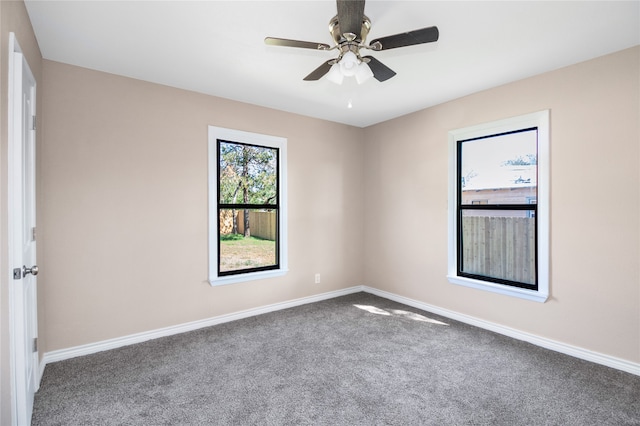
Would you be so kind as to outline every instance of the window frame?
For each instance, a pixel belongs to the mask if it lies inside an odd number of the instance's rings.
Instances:
[[[212,286],[223,285],[253,280],[270,278],[284,275],[288,272],[287,227],[287,138],[266,135],[212,126],[208,126],[208,158],[209,162],[208,179],[209,211],[209,282]],[[277,185],[278,199],[276,203],[277,209],[277,222],[276,226],[278,235],[276,242],[277,258],[277,265],[263,268],[236,271],[219,273],[219,211],[220,207],[219,192],[219,141],[277,149]]]
[[[549,151],[549,109],[538,112],[453,130],[448,133],[449,145],[449,202],[448,225],[448,272],[447,277],[450,283],[544,303],[549,298],[549,176],[550,172]],[[537,289],[520,287],[498,280],[489,281],[476,276],[472,277],[467,274],[461,275],[459,272],[460,252],[458,243],[459,219],[460,212],[458,200],[459,191],[458,170],[460,164],[459,155],[459,142],[521,131],[532,128],[537,128],[537,204],[535,208],[536,222]]]

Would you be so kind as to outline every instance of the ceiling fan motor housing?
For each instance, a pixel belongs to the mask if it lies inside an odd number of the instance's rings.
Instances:
[[[338,20],[338,16],[336,14],[331,20],[329,24],[329,30],[332,37],[337,46],[347,42],[353,42],[357,44],[363,43],[366,39],[371,27],[371,22],[367,16],[363,16],[363,20],[360,34],[355,34],[355,39],[349,41],[341,31]]]

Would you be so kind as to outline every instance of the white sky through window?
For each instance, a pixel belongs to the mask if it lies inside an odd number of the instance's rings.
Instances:
[[[465,189],[480,189],[513,187],[519,184],[536,185],[536,164],[506,164],[506,162],[521,159],[525,162],[531,158],[537,158],[537,133],[536,129],[462,142],[461,169],[462,177]]]

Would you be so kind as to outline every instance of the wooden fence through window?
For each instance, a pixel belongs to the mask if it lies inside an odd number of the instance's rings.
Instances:
[[[272,211],[260,211],[250,210],[249,214],[250,234],[252,236],[269,240],[276,240],[276,212]],[[233,232],[233,212],[235,213],[237,228],[237,233],[244,234],[244,210],[222,210],[220,214],[221,229],[220,230],[221,234],[228,234]]]
[[[514,281],[527,284],[535,284],[535,218],[516,217],[463,216],[462,222],[463,272],[473,274]]]

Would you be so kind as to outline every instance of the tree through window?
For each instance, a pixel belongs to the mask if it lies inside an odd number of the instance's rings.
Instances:
[[[210,269],[210,281],[217,283],[234,276],[246,279],[263,277],[265,272],[283,270],[283,229],[286,229],[283,214],[284,186],[282,181],[283,161],[286,145],[283,139],[249,133],[210,127],[210,152],[214,151],[210,163],[210,181],[215,201],[212,205],[210,223],[214,231],[210,237],[211,264]],[[211,172],[215,172],[212,180]]]
[[[219,220],[219,275],[274,268],[278,266],[278,240],[277,235],[278,193],[277,177],[278,161],[278,150],[275,148],[218,140],[219,178],[219,194],[218,198]]]

